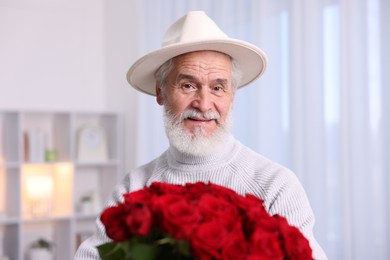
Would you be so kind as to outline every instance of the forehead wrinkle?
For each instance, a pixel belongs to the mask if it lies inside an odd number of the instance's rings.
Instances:
[[[200,74],[201,75],[209,76],[213,74],[218,74],[228,72],[227,68],[223,65],[215,64],[217,63],[210,64],[200,61],[199,60],[197,64],[190,64],[182,67],[184,67],[184,68],[195,72]]]
[[[228,83],[228,80],[224,78],[216,78],[218,79],[214,80],[215,82],[220,84],[225,85]]]
[[[177,83],[181,81],[182,80],[186,80],[196,82],[201,82],[201,79],[200,79],[196,76],[188,74],[183,73],[179,73],[181,74],[178,74],[175,80],[175,83]],[[218,83],[216,84],[227,85],[228,83],[228,79],[224,78],[218,78],[211,80],[212,85],[213,84]]]
[[[178,82],[181,80],[190,80],[196,82],[210,82],[222,84],[228,84],[230,79],[229,75],[231,67],[226,65],[223,61],[218,59],[216,63],[215,60],[205,59],[205,60],[197,58],[193,59],[191,54],[187,55],[184,55],[173,58],[173,63],[172,76],[174,76],[173,81]]]
[[[205,74],[210,74],[210,73],[222,71],[227,72],[231,68],[226,68],[225,64],[220,64],[217,62],[213,62],[205,61],[201,59],[195,60],[188,60],[188,56],[182,55],[184,56],[180,56],[173,58],[173,63],[176,68],[176,69],[180,69],[191,70],[196,71],[200,73],[202,72]]]
[[[192,75],[183,73],[179,73],[176,78],[176,81],[187,80],[197,81],[198,80],[197,77]]]

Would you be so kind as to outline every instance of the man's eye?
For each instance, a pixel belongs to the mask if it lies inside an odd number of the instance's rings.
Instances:
[[[212,90],[217,91],[222,91],[223,89],[223,87],[219,85],[216,86],[212,88],[214,89]]]
[[[224,86],[222,85],[216,85],[212,87],[211,90],[212,93],[217,96],[221,96],[225,94],[226,90]]]
[[[220,94],[224,92],[225,92],[225,88],[221,85],[214,85],[216,86],[212,87],[212,92]]]
[[[192,90],[196,88],[194,84],[190,83],[185,83],[181,85],[182,88],[186,90]]]

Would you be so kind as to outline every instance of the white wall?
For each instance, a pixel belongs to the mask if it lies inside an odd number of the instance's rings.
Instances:
[[[126,80],[126,73],[129,67],[138,56],[137,23],[140,19],[137,15],[137,1],[118,0],[114,1],[102,0],[0,0],[0,109],[42,110],[67,111],[92,111],[111,110],[120,112],[123,117],[123,132],[124,140],[122,149],[125,170],[134,167],[136,159],[135,147],[136,143],[136,136],[134,124],[136,120],[135,106],[137,93],[128,84]]]
[[[70,110],[100,110],[107,108],[106,93],[105,36],[103,0],[0,0],[0,109],[29,109]]]
[[[128,0],[106,0],[104,5],[105,15],[105,29],[106,57],[105,68],[107,84],[106,89],[106,104],[107,108],[121,111],[123,118],[123,151],[124,167],[126,171],[136,166],[138,153],[137,144],[137,134],[135,124],[138,122],[136,110],[139,95],[144,95],[139,93],[128,84],[126,78],[126,73],[131,65],[140,55],[141,44],[139,38],[138,31],[140,27],[139,24],[142,20],[139,16],[141,12],[138,11],[139,5],[142,1]]]

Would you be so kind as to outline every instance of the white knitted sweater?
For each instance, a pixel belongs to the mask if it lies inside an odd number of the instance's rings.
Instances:
[[[122,201],[122,194],[131,191],[141,189],[155,181],[165,182],[175,184],[182,184],[201,181],[210,182],[228,187],[243,195],[247,193],[253,194],[264,200],[264,205],[270,214],[278,214],[286,217],[289,223],[299,228],[309,241],[312,248],[315,259],[327,259],[326,255],[314,238],[313,234],[314,216],[306,195],[300,183],[294,174],[289,170],[256,153],[243,145],[232,137],[230,137],[223,149],[211,156],[203,157],[197,157],[181,153],[176,149],[171,147],[158,158],[147,164],[131,171],[115,189],[106,206],[113,205],[118,201]],[[98,232],[81,244],[75,255],[76,260],[99,259],[96,246],[107,241],[102,224],[97,220]]]

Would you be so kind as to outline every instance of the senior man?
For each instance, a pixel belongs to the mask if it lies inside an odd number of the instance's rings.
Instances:
[[[171,25],[164,36],[163,47],[140,58],[130,69],[127,75],[128,82],[139,91],[156,96],[156,102],[164,107],[164,120],[166,133],[170,144],[169,148],[159,157],[147,164],[130,171],[125,178],[114,190],[107,205],[113,205],[122,200],[122,194],[140,189],[156,181],[178,184],[184,184],[190,182],[210,182],[228,187],[241,194],[251,193],[264,200],[264,206],[270,214],[284,215],[290,224],[298,227],[309,241],[312,248],[314,259],[328,259],[316,241],[313,234],[314,216],[305,192],[295,175],[289,170],[256,153],[243,145],[230,134],[230,126],[234,98],[236,90],[248,84],[260,76],[265,70],[267,61],[264,53],[258,47],[246,42],[229,38],[203,11],[194,11],[187,14]],[[98,218],[97,223],[99,232],[82,243],[76,254],[75,259],[99,259],[96,246],[109,241],[104,232],[104,228]]]

